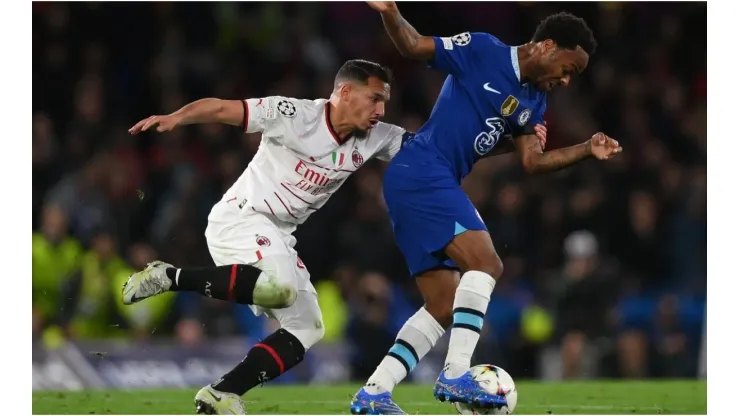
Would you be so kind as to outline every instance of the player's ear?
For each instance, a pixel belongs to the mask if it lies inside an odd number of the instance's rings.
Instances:
[[[349,101],[349,97],[351,93],[352,88],[350,83],[345,83],[340,86],[339,93],[339,98],[345,101]]]
[[[538,43],[540,47],[540,48],[543,55],[551,54],[556,48],[557,50],[557,46],[555,43],[552,39],[546,39]]]

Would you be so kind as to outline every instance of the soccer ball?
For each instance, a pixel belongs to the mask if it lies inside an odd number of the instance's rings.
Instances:
[[[505,415],[513,413],[517,403],[518,394],[513,379],[506,371],[499,367],[488,364],[473,366],[470,370],[473,377],[481,386],[485,390],[494,394],[503,395],[507,398],[508,406],[501,408],[495,408],[489,409],[477,407],[462,403],[454,403],[454,407],[460,415],[485,415],[490,414],[501,415]]]

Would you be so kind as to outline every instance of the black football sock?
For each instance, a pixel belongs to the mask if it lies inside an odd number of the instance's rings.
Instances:
[[[243,304],[253,304],[253,292],[261,270],[252,266],[235,264],[224,266],[201,268],[186,268],[182,269],[168,268],[165,272],[172,282],[171,291],[193,291],[212,298]]]
[[[285,329],[281,328],[254,346],[240,363],[220,380],[211,386],[215,389],[222,392],[234,393],[241,396],[254,387],[278,376],[295,366],[303,360],[305,352],[305,348],[297,338]]]

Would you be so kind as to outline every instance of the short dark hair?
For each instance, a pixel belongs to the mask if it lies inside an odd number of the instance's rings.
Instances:
[[[554,41],[559,47],[567,49],[575,49],[579,46],[589,55],[594,54],[597,44],[592,31],[583,19],[566,12],[561,12],[549,16],[542,21],[538,26],[532,40],[538,42],[550,39]]]
[[[353,59],[345,62],[339,70],[335,78],[335,85],[336,85],[342,82],[351,81],[361,82],[366,84],[369,78],[374,76],[386,83],[391,83],[393,78],[392,72],[389,68],[377,63],[361,59]]]

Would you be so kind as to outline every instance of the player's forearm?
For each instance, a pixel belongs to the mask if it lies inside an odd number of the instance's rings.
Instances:
[[[529,173],[546,173],[556,171],[570,166],[591,157],[591,151],[587,142],[582,144],[546,152],[532,152],[523,162],[525,170]]]
[[[237,100],[225,100],[214,98],[204,98],[186,105],[172,114],[178,117],[179,120],[178,125],[217,123],[239,126],[243,124],[244,120],[244,108],[242,103]]]
[[[415,28],[407,21],[402,17],[398,9],[394,8],[386,12],[381,13],[384,26],[389,36],[403,57],[427,60],[433,58],[433,48],[430,55],[428,50],[422,43],[428,40],[431,40],[419,34]]]

